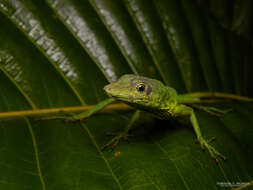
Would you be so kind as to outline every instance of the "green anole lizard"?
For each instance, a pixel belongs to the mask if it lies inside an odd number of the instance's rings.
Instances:
[[[149,112],[162,119],[167,119],[173,117],[188,117],[192,125],[198,141],[203,149],[207,149],[212,157],[218,162],[218,157],[219,157],[225,160],[226,158],[214,148],[209,144],[211,140],[206,140],[202,135],[200,129],[199,124],[194,111],[193,107],[188,105],[201,102],[200,98],[201,94],[197,96],[189,95],[178,95],[175,89],[167,86],[163,85],[163,83],[157,80],[130,74],[127,74],[118,79],[117,81],[105,86],[104,89],[110,98],[103,101],[99,103],[88,111],[76,115],[70,116],[55,116],[48,119],[60,119],[74,121],[78,120],[82,120],[90,116],[103,108],[107,105],[115,101],[121,101],[134,107],[135,108]],[[115,147],[118,143],[121,138],[126,137],[129,130],[134,122],[138,117],[139,112],[137,111],[133,116],[131,120],[128,125],[122,133],[115,137],[108,143],[101,147],[101,149],[110,146]],[[223,111],[215,108],[203,107],[199,107],[207,112],[214,113],[223,113]],[[245,97],[241,97],[242,100],[250,100]],[[236,97],[234,94],[229,97],[232,99]]]

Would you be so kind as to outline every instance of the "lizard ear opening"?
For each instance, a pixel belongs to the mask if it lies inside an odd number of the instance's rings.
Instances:
[[[146,84],[141,83],[137,84],[136,88],[138,92],[142,92],[141,93],[145,91],[146,87],[145,85]]]

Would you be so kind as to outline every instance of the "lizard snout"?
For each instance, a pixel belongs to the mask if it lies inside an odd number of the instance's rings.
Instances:
[[[110,90],[110,86],[109,85],[105,85],[107,86],[104,86],[104,89],[106,92]]]
[[[104,89],[108,95],[111,95],[112,91],[112,87],[109,83],[108,85],[104,86]]]

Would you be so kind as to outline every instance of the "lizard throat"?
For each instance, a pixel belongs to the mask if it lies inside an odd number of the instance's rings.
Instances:
[[[146,103],[149,101],[147,100],[141,99],[137,99],[134,97],[130,97],[132,96],[125,97],[118,95],[114,95],[107,93],[109,97],[111,97],[117,100],[123,101],[124,102],[128,104],[139,104]]]

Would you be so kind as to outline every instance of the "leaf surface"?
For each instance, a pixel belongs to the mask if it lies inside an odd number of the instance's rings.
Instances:
[[[72,0],[22,1],[0,0],[0,85],[0,112],[45,108],[66,107],[94,104],[106,98],[102,87],[126,73],[134,73],[156,78],[173,87],[181,93],[198,90],[218,90],[246,95],[250,93],[250,76],[246,76],[251,59],[249,52],[253,50],[247,42],[223,29],[192,1],[159,0],[146,3],[142,0],[106,1],[91,0],[84,1]],[[226,183],[231,190],[233,184],[251,181],[253,177],[252,151],[253,123],[251,116],[253,112],[253,103],[226,102],[217,106],[225,109],[232,108],[232,111],[219,118],[197,110],[197,115],[203,135],[207,138],[218,137],[212,145],[229,159],[225,162],[221,161],[217,164],[195,141],[195,136],[191,127],[172,121],[161,121],[142,114],[132,132],[134,136],[130,143],[121,142],[115,151],[108,150],[101,152],[99,148],[110,139],[105,133],[123,130],[133,113],[115,114],[102,114],[89,118],[83,124],[63,123],[56,121],[35,122],[30,118],[8,121],[0,121],[0,189],[38,190],[63,189],[79,190],[84,189],[121,189],[149,189],[185,189],[189,190],[204,189],[223,189]],[[243,58],[243,65],[243,70],[240,63]]]

